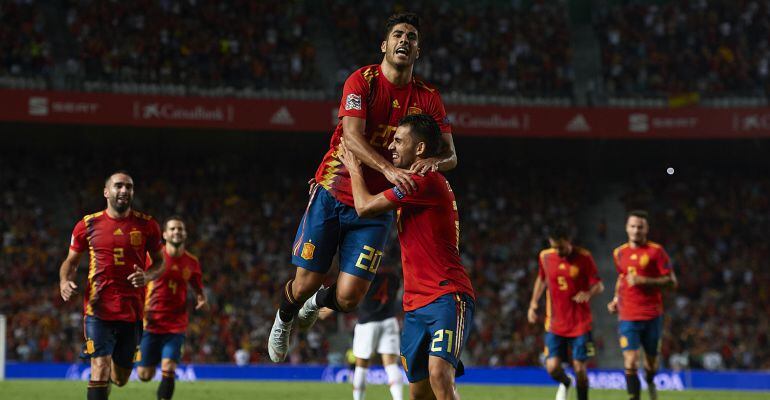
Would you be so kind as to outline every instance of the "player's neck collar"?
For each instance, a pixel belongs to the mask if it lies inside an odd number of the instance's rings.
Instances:
[[[410,84],[414,81],[414,77],[413,68],[408,69],[408,75],[404,83],[399,84],[392,81],[387,75],[383,66],[388,62],[383,60],[383,61],[378,67],[386,83],[396,88],[404,88]],[[392,71],[397,75],[394,77],[398,77],[402,72],[394,67],[389,65],[388,70]]]

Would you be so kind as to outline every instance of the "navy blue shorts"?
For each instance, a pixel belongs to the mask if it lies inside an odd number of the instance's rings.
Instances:
[[[592,339],[592,335],[590,331],[578,337],[567,337],[554,334],[550,332],[546,332],[545,337],[545,358],[558,357],[563,361],[568,361],[568,348],[571,347],[573,360],[584,361],[595,355],[595,348]]]
[[[169,359],[178,364],[181,358],[182,348],[185,338],[185,334],[157,334],[144,331],[141,341],[140,350],[137,356],[137,365],[143,367],[154,367],[158,365],[162,359]]]
[[[85,316],[85,340],[81,357],[87,359],[94,357],[111,356],[113,361],[117,366],[128,369],[133,368],[134,356],[138,348],[139,341],[142,334],[142,322],[110,321],[102,320],[92,316]]]
[[[401,344],[401,360],[409,382],[413,383],[429,378],[428,368],[429,356],[435,356],[440,357],[451,363],[456,370],[456,376],[460,376],[464,373],[464,369],[459,359],[472,327],[475,306],[472,298],[464,294],[447,294],[438,298],[431,303],[415,310],[405,313]]]
[[[324,188],[318,186],[310,196],[308,206],[297,231],[293,247],[292,264],[308,270],[325,274],[330,268],[335,253],[339,250],[340,271],[348,273],[371,281],[379,267],[394,217],[391,211],[372,218],[359,218],[354,208],[338,201]]]
[[[654,356],[658,354],[661,342],[661,337],[663,321],[662,315],[652,319],[640,321],[627,321],[621,320],[619,323],[620,346],[623,351],[632,350],[637,350],[642,347],[647,355]]]

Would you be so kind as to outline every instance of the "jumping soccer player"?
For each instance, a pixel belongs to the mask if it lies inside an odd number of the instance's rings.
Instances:
[[[361,218],[355,213],[349,173],[340,163],[339,146],[342,138],[346,139],[350,151],[365,164],[362,170],[370,189],[379,192],[395,185],[408,195],[416,189],[412,172],[445,171],[454,168],[457,162],[451,133],[443,103],[436,89],[413,76],[413,66],[420,53],[419,40],[420,20],[414,13],[400,13],[388,18],[380,50],[384,55],[380,64],[365,66],[352,73],[345,83],[339,109],[339,122],[330,142],[330,147],[317,170],[308,205],[299,226],[293,246],[292,263],[297,267],[294,278],[287,282],[282,293],[281,302],[268,341],[268,351],[272,362],[284,361],[289,348],[289,341],[295,321],[301,330],[307,330],[316,321],[320,307],[345,312],[354,310],[367,291],[381,260],[394,215],[388,212],[372,217]],[[388,150],[400,119],[406,115],[427,113],[440,127],[444,151],[416,161],[409,171],[391,164]],[[335,254],[339,251],[340,272],[337,281],[328,288],[319,289]]]

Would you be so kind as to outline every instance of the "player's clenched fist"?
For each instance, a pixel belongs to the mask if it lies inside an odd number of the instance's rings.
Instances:
[[[77,285],[72,281],[67,280],[60,282],[60,292],[61,296],[64,301],[68,301],[73,295],[77,293]]]

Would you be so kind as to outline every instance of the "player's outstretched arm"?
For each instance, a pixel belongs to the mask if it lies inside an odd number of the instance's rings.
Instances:
[[[454,169],[457,165],[457,158],[453,141],[452,133],[442,133],[442,138],[444,142],[444,147],[443,151],[439,156],[435,157],[417,160],[411,167],[410,172],[422,175],[431,171],[438,171],[445,172]]]
[[[364,135],[365,120],[361,118],[346,116],[342,118],[343,130],[343,138],[346,142],[346,146],[356,157],[356,158],[370,167],[380,172],[393,184],[397,186],[405,192],[410,193],[417,189],[409,171],[397,168],[393,165],[391,161],[387,160],[370,146],[367,142]]]
[[[356,211],[359,217],[372,217],[397,208],[397,205],[385,197],[383,193],[372,195],[366,186],[360,164],[360,162],[348,146],[348,142],[344,137],[340,146],[339,158],[347,168],[351,179],[351,187]]]
[[[78,265],[82,257],[82,254],[70,249],[66,258],[61,265],[59,273],[60,277],[60,295],[64,301],[68,301],[73,295],[77,294],[77,286],[74,280]]]
[[[543,280],[538,276],[535,281],[532,296],[529,307],[528,312],[528,321],[533,324],[537,322],[537,312],[539,300],[542,296],[545,289],[545,284]]]

